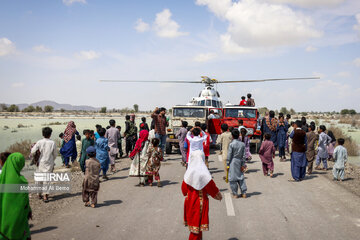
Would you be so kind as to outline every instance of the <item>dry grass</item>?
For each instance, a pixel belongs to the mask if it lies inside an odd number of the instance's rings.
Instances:
[[[352,126],[352,127],[356,127],[356,128],[360,127],[360,118],[358,116],[354,116],[352,117],[341,117],[339,121],[339,123],[344,124],[348,124]]]
[[[17,142],[9,146],[6,150],[6,152],[12,152],[10,153],[18,152],[22,154],[27,159],[30,154],[32,141],[30,140],[22,140],[19,142]]]
[[[359,147],[357,143],[350,137],[345,135],[340,128],[336,127],[332,125],[332,126],[328,129],[332,131],[337,139],[341,138],[345,139],[345,142],[344,147],[347,149],[349,157],[350,156],[358,156],[359,154]]]

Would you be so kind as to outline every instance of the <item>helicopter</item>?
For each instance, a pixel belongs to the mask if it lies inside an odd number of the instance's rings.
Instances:
[[[320,79],[320,77],[306,77],[284,78],[276,78],[262,79],[248,80],[222,81],[206,76],[201,76],[201,81],[162,81],[158,80],[154,81],[136,80],[133,81],[129,80],[100,80],[100,82],[108,82],[131,83],[160,83],[183,84],[205,84],[205,87],[201,91],[197,97],[193,97],[186,105],[191,106],[202,106],[219,108],[223,108],[223,104],[220,98],[220,93],[213,87],[217,84],[247,83],[271,82],[278,81],[288,81],[307,80],[311,80]]]

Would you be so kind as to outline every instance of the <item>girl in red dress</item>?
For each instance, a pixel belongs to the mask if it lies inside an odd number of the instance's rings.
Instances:
[[[191,160],[188,164],[187,170],[184,176],[184,180],[182,184],[182,192],[185,197],[184,206],[184,222],[185,226],[188,226],[190,233],[189,240],[202,240],[202,231],[209,231],[209,218],[208,214],[209,210],[209,200],[208,195],[221,202],[222,196],[214,181],[213,181],[210,173],[204,162],[205,157],[203,151],[198,150],[191,153]]]

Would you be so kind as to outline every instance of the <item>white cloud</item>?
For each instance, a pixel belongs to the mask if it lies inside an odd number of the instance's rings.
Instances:
[[[230,0],[197,0],[196,3],[200,5],[206,5],[210,11],[220,18],[225,20],[229,23],[227,32],[221,36],[224,51],[236,53],[244,53],[256,50],[271,49],[275,47],[297,45],[305,42],[310,39],[319,37],[323,34],[315,29],[312,19],[300,13],[294,11],[289,7],[284,5],[272,4],[255,0],[245,0],[237,2],[233,2]]]
[[[344,2],[346,0],[264,0],[271,3],[283,4],[287,4],[291,5],[305,8],[322,7],[333,7],[338,5]]]
[[[24,86],[25,84],[22,82],[15,82],[17,83],[13,83],[11,86],[14,88],[20,88]]]
[[[347,78],[351,76],[351,73],[350,72],[342,71],[344,72],[339,72],[335,75],[342,78]]]
[[[172,14],[169,9],[164,9],[163,11],[156,14],[156,16],[154,24],[154,29],[156,33],[159,37],[168,38],[176,38],[176,37],[188,35],[190,33],[184,32],[180,32],[179,30],[180,26],[178,23],[171,19]]]
[[[72,5],[74,3],[79,3],[86,4],[87,3],[86,0],[63,0],[63,3],[68,6]]]
[[[353,29],[357,31],[359,31],[360,34],[360,13],[359,13],[355,15],[356,21],[357,19],[357,24],[353,26]]]
[[[6,38],[0,38],[0,56],[4,56],[12,53],[15,51],[15,44],[13,42]]]
[[[194,61],[199,62],[207,62],[214,59],[215,57],[216,59],[217,54],[215,53],[208,52],[210,53],[203,53],[196,55],[193,59]]]
[[[318,48],[312,46],[308,46],[305,50],[308,52],[314,52],[318,50]]]
[[[150,28],[149,24],[145,22],[140,18],[136,21],[135,26],[135,28],[137,32],[142,32],[149,31],[150,29]]]
[[[357,58],[353,60],[353,64],[358,67],[360,67],[360,58]]]
[[[37,52],[43,53],[47,53],[51,52],[51,49],[43,45],[37,45],[39,46],[34,46],[32,49]]]
[[[100,57],[101,54],[96,52],[92,50],[88,50],[90,51],[82,51],[78,53],[75,54],[76,57],[80,59],[87,60],[93,60]]]

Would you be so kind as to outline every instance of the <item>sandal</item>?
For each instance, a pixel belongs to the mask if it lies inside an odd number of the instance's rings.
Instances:
[[[95,204],[91,204],[90,206],[91,208],[95,208],[97,206]]]
[[[90,205],[90,202],[86,202],[84,206],[87,207],[91,206]]]

